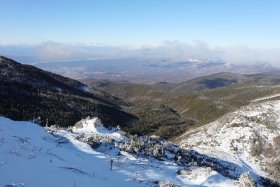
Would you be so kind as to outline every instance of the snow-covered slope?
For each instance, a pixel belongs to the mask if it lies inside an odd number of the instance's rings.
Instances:
[[[80,187],[97,186],[156,186],[171,183],[182,186],[237,186],[236,182],[223,176],[210,168],[205,167],[191,166],[186,169],[183,165],[174,161],[175,153],[167,151],[163,152],[161,157],[155,157],[160,149],[154,149],[151,154],[148,150],[145,154],[140,151],[136,154],[130,151],[133,147],[130,146],[133,141],[122,132],[115,132],[113,129],[107,130],[99,124],[97,118],[83,120],[72,129],[63,129],[47,128],[47,132],[41,127],[30,122],[13,121],[4,117],[0,117],[0,186],[8,186],[47,187],[51,186],[55,187],[68,186]],[[164,145],[170,148],[167,150],[177,150],[176,146],[163,141]],[[143,138],[142,140],[152,141],[151,145],[155,143],[157,138]],[[138,150],[151,146],[148,144]],[[94,143],[98,143],[97,147]],[[96,147],[95,151],[92,147]]]
[[[255,104],[251,104],[236,111],[226,115],[214,122],[197,129],[185,133],[182,137],[181,146],[185,148],[192,149],[200,153],[226,162],[235,166],[236,168],[236,175],[248,171],[252,177],[256,180],[261,176],[267,177],[279,182],[280,175],[279,166],[276,165],[280,163],[280,149],[279,145],[280,141],[280,100],[275,101],[271,101]]]
[[[141,186],[140,184],[133,180],[123,173],[110,171],[110,164],[107,157],[91,149],[87,144],[73,140],[68,142],[45,132],[43,128],[35,124],[28,122],[17,122],[1,117],[0,120],[0,186],[10,185],[19,186],[38,187],[51,186],[55,187],[62,186],[114,186],[115,184],[119,184],[119,186]]]

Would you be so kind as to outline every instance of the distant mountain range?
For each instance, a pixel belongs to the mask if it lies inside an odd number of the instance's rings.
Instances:
[[[195,78],[212,74],[224,72],[228,72],[246,74],[262,73],[278,71],[279,70],[267,64],[245,65],[241,65],[226,63],[217,59],[208,59],[204,60],[194,59],[188,59],[179,61],[172,59],[150,58],[121,58],[117,59],[82,59],[57,61],[41,62],[33,59],[29,61],[38,67],[58,74],[76,79],[85,79],[87,78],[104,79],[116,81],[128,81],[136,83],[154,84],[154,83],[163,81],[170,82],[183,82]],[[24,60],[28,59],[26,56]]]

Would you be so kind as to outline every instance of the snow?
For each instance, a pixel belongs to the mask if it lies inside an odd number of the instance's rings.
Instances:
[[[211,123],[197,129],[187,132],[182,136],[181,147],[192,149],[200,153],[216,158],[221,161],[224,161],[237,167],[236,174],[238,176],[242,173],[249,172],[251,177],[258,181],[258,176],[270,177],[263,167],[269,163],[271,158],[264,153],[267,150],[272,149],[277,149],[278,145],[274,145],[273,140],[275,137],[279,137],[280,133],[280,100],[275,101],[269,101],[262,103],[248,105],[232,113],[230,113]]]
[[[112,186],[116,184],[120,186],[143,186],[139,183],[132,180],[127,176],[119,172],[110,171],[109,161],[106,157],[99,153],[92,150],[89,146],[84,143],[76,141],[70,136],[65,135],[71,142],[57,143],[58,138],[51,135],[45,132],[44,129],[30,122],[18,122],[10,120],[6,118],[0,117],[0,135],[1,139],[0,152],[0,162],[2,163],[0,169],[0,186],[15,184],[18,186],[38,187],[61,186]]]
[[[191,175],[176,175],[177,170],[184,168],[171,160],[160,160],[150,157],[143,157],[123,151],[118,154],[112,154],[113,150],[109,149],[104,152],[99,152],[95,150],[88,144],[78,139],[83,135],[97,134],[101,136],[108,136],[116,139],[116,141],[125,138],[113,129],[109,130],[104,128],[97,118],[88,119],[81,122],[80,128],[76,127],[71,130],[61,129],[48,129],[51,134],[46,132],[45,129],[31,122],[14,121],[0,116],[0,186],[8,185],[33,187],[66,186],[88,187],[89,186],[155,186],[157,181],[169,181],[177,185],[184,186],[238,186],[235,182],[208,168],[193,167],[189,168]],[[113,163],[112,171],[110,165],[111,161]]]
[[[86,92],[92,93],[96,93],[96,90],[86,85],[84,85],[81,87],[81,91],[82,90]],[[84,67],[83,66],[83,68],[84,68]]]
[[[190,175],[189,173],[185,179],[182,180],[186,181],[184,182],[190,184],[187,186],[195,186],[198,184],[202,186],[213,187],[222,186],[229,187],[233,187],[237,185],[237,183],[232,182],[230,179],[226,178],[219,174],[215,171],[211,170],[211,168],[199,167],[201,168],[195,168],[191,170]],[[212,177],[206,177],[210,175]]]
[[[98,118],[94,117],[96,118],[81,120],[80,122],[81,124],[74,126],[72,130],[76,133],[81,134],[81,133],[87,135],[97,134],[102,136],[106,136],[115,140],[120,140],[124,137],[117,132],[114,131],[116,131],[114,127],[110,130],[106,129],[101,123],[101,122]],[[77,127],[77,126],[81,126],[82,127]]]
[[[63,89],[59,87],[54,87],[54,88],[58,93],[62,93],[63,91]]]

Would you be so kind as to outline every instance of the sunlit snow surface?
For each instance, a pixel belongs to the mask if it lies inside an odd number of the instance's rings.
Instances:
[[[148,157],[140,157],[121,151],[119,155],[100,153],[94,150],[87,144],[76,139],[81,133],[86,134],[96,133],[100,135],[109,136],[118,140],[124,137],[112,130],[107,130],[103,127],[96,124],[96,120],[88,121],[79,129],[73,129],[73,132],[65,130],[57,130],[53,135],[45,132],[44,128],[29,122],[24,122],[14,121],[0,116],[0,186],[10,185],[15,186],[38,187],[49,187],[74,186],[78,187],[101,186],[118,186],[122,187],[129,186],[157,186],[157,181],[168,180],[180,186],[236,186],[234,181],[226,178],[214,171],[208,171],[207,168],[198,168],[200,167],[189,168],[190,174],[180,176],[176,175],[176,171],[182,167],[171,161],[161,161]],[[111,171],[110,164],[113,159],[113,168]]]
[[[74,132],[78,134],[82,134],[89,135],[96,134],[102,136],[107,136],[118,141],[125,138],[118,133],[114,131],[116,130],[113,128],[110,130],[106,129],[101,123],[98,118],[93,118],[91,119],[81,120],[81,128],[79,128],[73,127],[73,132]]]
[[[250,174],[256,181],[258,176],[271,177],[262,166],[268,165],[274,157],[271,158],[263,153],[267,150],[272,149],[279,149],[279,145],[275,145],[272,140],[276,137],[279,137],[280,133],[280,100],[275,101],[269,101],[261,103],[248,105],[232,113],[227,114],[221,118],[200,128],[186,132],[182,137],[181,146],[185,148],[193,149],[203,154],[234,164],[237,168],[237,172],[241,173],[244,172],[250,172]],[[253,151],[260,149],[259,153]]]

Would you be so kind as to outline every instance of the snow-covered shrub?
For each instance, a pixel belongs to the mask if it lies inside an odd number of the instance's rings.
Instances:
[[[168,147],[167,144],[165,145],[161,142],[165,142],[156,137],[142,136],[132,135],[130,136],[128,136],[128,141],[124,142],[120,142],[118,145],[119,148],[127,152],[138,154],[142,154],[158,158],[165,156],[165,152],[166,148],[164,147]],[[171,153],[171,151],[173,152],[175,150],[170,150]]]
[[[269,163],[267,168],[266,169],[270,175],[274,180],[276,182],[280,184],[280,157],[276,157],[275,159],[271,160],[271,162]]]
[[[248,172],[244,172],[246,173],[241,174],[238,182],[239,183],[239,187],[254,187],[256,186],[256,182],[251,178]]]
[[[210,175],[212,171],[212,168],[210,167],[206,167],[205,170],[208,176],[209,175]]]
[[[56,125],[52,125],[48,127],[45,127],[46,131],[50,133],[55,132],[59,129],[63,129],[62,128]]]
[[[42,123],[40,115],[39,117],[34,118],[30,121],[37,124],[41,124]]]
[[[93,134],[93,135],[81,138],[79,139],[81,140],[88,143],[89,144],[93,143],[94,142],[105,143],[109,143],[113,144],[114,142],[115,141],[108,136],[104,136],[96,134]]]
[[[90,116],[89,116],[84,119],[79,120],[81,121],[76,122],[76,123],[73,128],[73,130],[77,129],[86,128],[92,128],[92,126],[95,126],[96,128],[99,127],[103,127],[103,126],[99,118],[95,117],[91,118]]]
[[[280,145],[280,136],[277,136],[273,138],[273,143],[276,145]]]
[[[167,181],[163,180],[165,181],[160,181],[159,183],[159,187],[178,187],[180,186],[176,185],[169,181]]]
[[[152,155],[157,158],[158,158],[164,155],[164,150],[162,146],[158,144],[157,144],[153,146],[152,149]]]
[[[263,148],[262,141],[261,137],[257,134],[255,134],[251,137],[250,138],[250,146],[251,144],[250,150],[250,154],[253,156],[260,156],[258,155],[262,154]]]
[[[189,170],[184,169],[180,169],[175,173],[178,175],[189,175],[191,171]]]

